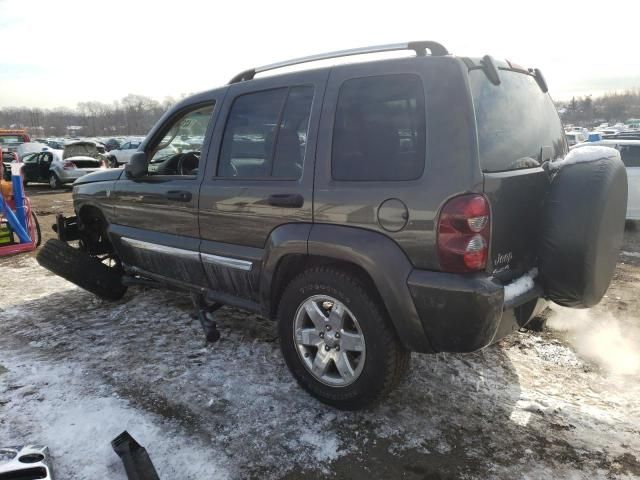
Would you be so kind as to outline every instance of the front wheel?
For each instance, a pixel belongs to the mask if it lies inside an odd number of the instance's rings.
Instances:
[[[280,301],[278,312],[280,342],[284,358],[292,374],[303,388],[321,401],[341,409],[351,410],[361,408],[381,398],[398,384],[408,367],[410,353],[400,343],[383,308],[357,278],[337,269],[323,267],[303,272],[288,285]]]

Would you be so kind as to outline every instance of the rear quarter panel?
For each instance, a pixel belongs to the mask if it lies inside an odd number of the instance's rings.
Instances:
[[[466,192],[481,192],[483,178],[477,163],[477,146],[474,115],[465,64],[459,59],[451,57],[423,57],[336,67],[332,72],[326,92],[318,142],[314,202],[314,222],[353,226],[372,230],[385,234],[398,244],[415,267],[426,269],[439,269],[436,248],[436,218],[441,207],[448,198]],[[423,84],[426,106],[426,156],[424,172],[419,179],[408,181],[334,181],[331,174],[331,155],[335,114],[340,87],[348,79],[369,76],[401,74],[419,74]],[[378,210],[383,201],[394,198],[401,200],[408,208],[408,222],[402,230],[394,232],[384,230],[378,222]]]

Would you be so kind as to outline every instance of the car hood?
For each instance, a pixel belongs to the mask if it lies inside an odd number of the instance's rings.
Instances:
[[[116,181],[124,173],[124,169],[119,168],[117,169],[106,169],[90,173],[83,176],[77,179],[74,183],[74,185],[79,185],[89,183],[109,181]]]

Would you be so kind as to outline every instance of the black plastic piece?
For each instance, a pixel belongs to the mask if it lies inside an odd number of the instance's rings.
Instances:
[[[215,311],[219,310],[224,305],[221,303],[208,304],[202,294],[193,293],[191,296],[192,300],[197,311],[198,318],[204,331],[207,341],[211,343],[217,342],[220,339],[221,335],[217,327],[217,325],[213,315]]]
[[[416,52],[416,56],[426,56],[426,49],[430,50],[432,56],[444,56],[449,54],[448,50],[441,44],[437,42],[433,41],[414,41],[408,43],[408,47]]]
[[[159,480],[159,477],[145,448],[138,444],[134,438],[125,430],[111,442],[112,447],[115,452],[121,459],[124,465],[128,480]]]
[[[253,79],[256,73],[255,69],[250,69],[243,71],[238,74],[232,78],[229,82],[229,84],[232,84]]]
[[[53,230],[57,233],[59,240],[66,242],[76,240],[80,238],[78,226],[77,217],[75,216],[67,218],[62,214],[56,214],[56,222],[53,226]]]
[[[485,55],[481,61],[482,68],[490,82],[495,85],[500,85],[501,82],[498,69],[493,58],[489,55]]]
[[[542,73],[539,69],[535,68],[533,72],[534,73],[534,77],[536,81],[544,94],[548,92],[548,86],[544,77]]]

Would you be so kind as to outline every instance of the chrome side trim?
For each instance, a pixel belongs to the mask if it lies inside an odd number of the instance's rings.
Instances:
[[[244,271],[250,271],[253,265],[251,261],[242,260],[238,259],[210,254],[200,253],[202,261],[208,263],[212,264],[236,269]]]
[[[244,271],[251,271],[253,264],[251,261],[243,260],[227,257],[210,254],[201,253],[194,251],[177,248],[153,243],[126,237],[121,237],[122,242],[134,248],[164,254],[177,256],[193,260],[201,260],[207,263],[227,267]]]
[[[122,242],[132,247],[148,251],[165,254],[178,256],[183,258],[187,258],[193,260],[199,260],[199,252],[161,245],[126,237],[121,237]]]

